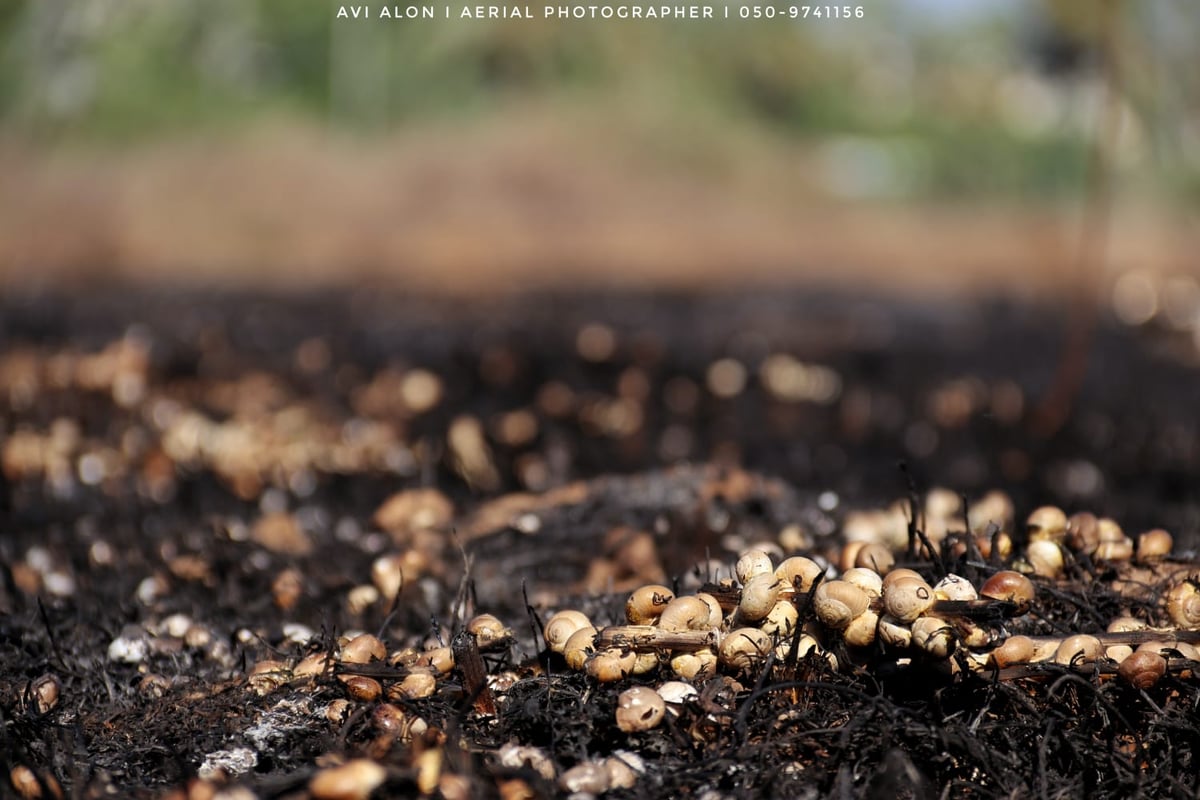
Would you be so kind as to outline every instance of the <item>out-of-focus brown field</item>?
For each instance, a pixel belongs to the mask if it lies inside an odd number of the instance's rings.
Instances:
[[[754,283],[789,283],[919,293],[1003,292],[1029,296],[1106,284],[1110,275],[1132,269],[1165,274],[1194,273],[1200,233],[1181,213],[1124,203],[1111,213],[1101,271],[1082,272],[1077,257],[1085,212],[1079,203],[1050,204],[850,201],[829,197],[812,181],[813,159],[801,144],[748,142],[737,156],[700,164],[686,153],[661,153],[607,137],[601,119],[510,116],[487,126],[426,126],[381,137],[359,139],[290,126],[210,138],[184,139],[100,153],[84,149],[43,152],[12,140],[0,144],[0,275],[6,283],[125,280],[255,286],[300,287],[368,281],[416,289],[467,292],[605,285],[651,288],[716,288]]]

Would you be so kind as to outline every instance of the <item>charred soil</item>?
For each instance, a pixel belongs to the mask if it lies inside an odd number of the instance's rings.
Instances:
[[[1117,519],[1129,534],[1160,526],[1175,534],[1174,561],[1185,573],[1196,548],[1200,518],[1200,386],[1193,343],[1160,327],[1126,328],[1102,318],[1093,332],[1083,381],[1056,430],[1036,427],[1039,404],[1051,393],[1068,331],[1056,310],[996,300],[940,304],[782,291],[700,294],[609,293],[514,296],[485,303],[367,292],[292,295],[109,289],[83,294],[11,294],[0,302],[0,755],[3,792],[33,797],[194,796],[244,789],[259,797],[327,796],[313,777],[346,759],[371,759],[385,771],[363,779],[369,796],[545,796],[572,793],[568,770],[615,757],[638,767],[626,785],[609,776],[608,796],[973,797],[1194,796],[1198,788],[1200,686],[1184,658],[1146,690],[1113,678],[1113,668],[1047,664],[1018,675],[962,671],[870,653],[842,659],[781,658],[756,674],[717,673],[650,730],[624,734],[612,721],[620,692],[654,675],[598,683],[545,649],[541,627],[555,610],[582,609],[597,627],[624,623],[625,600],[636,586],[659,582],[680,593],[726,576],[738,553],[760,543],[835,559],[848,511],[923,499],[940,485],[973,502],[994,488],[1011,496],[1019,518],[1045,503]],[[1116,567],[1080,558],[1056,581],[1039,581],[1036,611],[1009,631],[1041,635],[1101,632],[1117,612],[1161,619],[1161,598],[1149,591],[1136,604],[1112,588]],[[502,646],[481,649],[485,684],[468,670],[455,640],[468,619],[486,611],[512,630]],[[897,560],[928,575],[989,570],[969,554],[932,559],[901,552]],[[348,631],[377,634],[390,656],[358,665],[336,657]],[[408,675],[436,673],[432,693],[397,688]],[[293,673],[305,655],[322,666],[304,679]],[[454,667],[433,664],[438,647],[454,653]]]

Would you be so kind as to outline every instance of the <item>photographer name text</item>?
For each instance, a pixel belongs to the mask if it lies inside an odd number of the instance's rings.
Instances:
[[[340,5],[336,13],[336,19],[353,21],[380,20],[422,20],[443,19],[516,20],[533,19],[566,20],[570,19],[663,20],[821,20],[862,19],[865,14],[863,6],[837,5],[626,5],[598,5],[570,4],[537,6],[523,5]]]

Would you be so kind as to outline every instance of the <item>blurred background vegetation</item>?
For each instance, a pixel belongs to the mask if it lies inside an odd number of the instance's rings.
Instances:
[[[437,241],[437,264],[469,258],[453,235],[464,209],[495,188],[494,206],[509,209],[492,238],[511,234],[510,263],[532,258],[527,244],[577,200],[576,223],[544,257],[547,265],[599,248],[594,262],[630,256],[595,244],[642,236],[652,209],[635,209],[606,227],[624,182],[642,194],[683,177],[654,203],[691,218],[699,236],[718,219],[745,235],[729,249],[771,238],[735,217],[738,208],[755,221],[778,211],[777,241],[747,256],[761,261],[836,261],[836,247],[794,248],[784,228],[802,214],[801,202],[909,209],[921,203],[958,211],[964,203],[1022,209],[1082,209],[1102,161],[1119,198],[1190,216],[1200,205],[1200,18],[1194,0],[865,0],[863,19],[693,22],[486,20],[443,19],[408,21],[335,19],[338,4],[320,0],[0,0],[0,165],[12,169],[8,199],[0,188],[0,212],[40,203],[33,222],[78,215],[74,245],[0,224],[0,264],[169,260],[185,250],[147,244],[157,235],[190,244],[179,264],[271,259],[266,240],[336,210],[316,189],[303,196],[309,205],[267,218],[259,206],[213,223],[224,232],[177,232],[168,225],[220,206],[240,177],[287,152],[287,139],[317,144],[263,179],[278,182],[310,170],[306,185],[334,182],[346,208],[421,208],[431,217],[407,232],[379,223],[352,236],[359,253],[330,238],[294,246],[286,258],[382,264],[421,262],[420,235]],[[183,141],[198,173],[225,162],[231,183],[204,196],[168,189],[182,183],[211,184],[165,168],[162,146]],[[647,264],[692,233],[681,227],[643,247]],[[896,229],[885,256],[903,239],[919,249],[926,232]],[[881,229],[875,218],[849,226],[846,242]],[[456,157],[498,142],[486,165]],[[407,157],[385,184],[373,165]],[[1154,228],[1125,249],[1136,254],[1159,235]],[[332,146],[358,160],[350,166],[326,158]],[[480,186],[478,174],[498,164],[495,185]],[[429,197],[440,198],[446,213],[433,220]],[[855,250],[844,262],[871,260],[878,253]],[[715,250],[710,240],[694,247],[699,258]],[[301,187],[290,186],[276,195],[295,198]],[[1189,245],[1172,250],[1175,269]],[[81,178],[64,177],[64,158]],[[699,196],[708,206],[683,207]]]
[[[1191,0],[1048,2],[1041,0],[867,3],[864,19],[755,22],[619,22],[531,20],[337,21],[336,3],[286,0],[4,0],[0,5],[0,110],[8,133],[41,142],[129,144],[185,132],[230,130],[281,117],[364,134],[441,118],[469,124],[534,104],[603,109],[617,128],[631,125],[674,140],[681,129],[692,139],[736,141],[745,134],[809,141],[819,146],[823,182],[835,193],[884,197],[974,194],[1059,197],[1082,191],[1087,140],[1096,131],[1108,76],[1115,78],[1123,118],[1113,160],[1141,186],[1155,186],[1189,203],[1200,200],[1200,72],[1194,69],[1200,19]]]

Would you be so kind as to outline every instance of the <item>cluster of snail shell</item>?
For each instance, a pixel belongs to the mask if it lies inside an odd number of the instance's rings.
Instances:
[[[1032,511],[1027,520],[1028,544],[1025,550],[1025,562],[1032,573],[1047,578],[1060,577],[1069,558],[1086,557],[1094,561],[1120,563],[1136,560],[1144,564],[1155,564],[1170,555],[1173,547],[1173,538],[1166,530],[1154,529],[1140,534],[1136,541],[1126,535],[1119,524],[1110,518],[1098,518],[1090,512],[1078,512],[1068,517],[1061,509],[1053,506],[1045,506]]]
[[[314,687],[322,676],[335,677],[345,696],[332,702],[326,712],[331,721],[339,721],[346,716],[353,702],[379,703],[375,710],[376,726],[385,730],[402,729],[405,738],[422,732],[426,726],[423,720],[409,718],[394,703],[431,697],[438,690],[439,680],[449,675],[456,667],[454,653],[450,647],[433,641],[424,649],[409,647],[389,652],[384,642],[373,634],[351,631],[339,638],[338,645],[332,653],[322,651],[309,653],[292,663],[270,659],[257,662],[248,672],[247,684],[250,691],[262,697],[286,686]],[[506,646],[513,634],[496,616],[487,613],[477,615],[466,623],[465,630],[474,636],[479,650],[484,651]],[[356,666],[371,664],[387,665],[394,678],[374,677],[356,672]]]
[[[841,571],[837,578],[826,579],[827,568],[805,556],[788,557],[776,565],[765,550],[747,550],[736,563],[737,584],[719,588],[737,591],[737,604],[727,613],[713,593],[677,596],[664,585],[642,586],[629,596],[625,608],[628,625],[597,630],[581,612],[567,609],[552,616],[543,630],[548,648],[562,655],[570,668],[584,670],[601,682],[654,672],[665,664],[676,677],[692,681],[709,677],[721,669],[735,673],[752,671],[774,650],[777,660],[816,653],[838,667],[836,640],[845,644],[850,654],[874,644],[939,659],[949,659],[957,643],[980,649],[994,642],[995,632],[939,609],[979,600],[981,593],[967,579],[951,574],[931,585],[916,570],[892,568],[893,558],[886,549],[873,546],[860,549],[857,565]],[[982,589],[982,596],[1021,612],[1031,605],[1034,589],[1028,577],[1006,570],[991,577]],[[801,608],[811,605],[811,619],[801,622]]]
[[[1161,573],[1162,612],[1168,623],[1160,628],[1126,614],[1113,620],[1106,633],[1053,636],[1011,635],[1005,622],[1036,607],[1037,583],[1049,583],[1063,575],[1064,565],[1083,559],[1155,569],[1171,552],[1173,542],[1167,531],[1153,530],[1131,540],[1114,521],[1083,512],[1068,517],[1061,509],[1048,506],[1035,510],[1027,520],[1028,544],[1013,558],[1012,538],[996,523],[969,536],[937,535],[934,548],[960,548],[966,538],[992,564],[991,575],[979,585],[952,573],[932,583],[915,570],[895,567],[896,541],[860,536],[844,545],[829,567],[818,557],[790,556],[776,564],[765,548],[743,552],[733,569],[737,580],[702,587],[697,594],[676,596],[666,585],[642,586],[629,596],[624,610],[628,624],[597,629],[583,613],[571,610],[557,612],[543,628],[547,648],[561,655],[569,667],[605,682],[661,671],[690,682],[718,673],[746,674],[761,666],[773,651],[777,662],[816,653],[838,669],[840,658],[856,664],[881,650],[902,659],[943,664],[949,672],[999,670],[1050,662],[1075,668],[1099,667],[1097,674],[1114,672],[1141,689],[1153,685],[1168,671],[1185,676],[1200,657],[1200,592],[1184,567]]]
[[[1012,564],[1016,570],[1046,578],[1059,578],[1071,559],[1086,558],[1093,562],[1120,563],[1130,562],[1153,563],[1166,558],[1172,551],[1173,538],[1166,530],[1156,529],[1144,532],[1135,539],[1129,537],[1115,520],[1082,510],[1068,516],[1060,507],[1048,505],[1034,509],[1025,521],[1026,546]],[[991,491],[964,509],[961,497],[946,489],[938,488],[929,492],[920,510],[920,527],[927,542],[935,549],[927,555],[939,555],[943,549],[953,556],[962,556],[972,546],[985,559],[1007,560],[1014,554],[1014,543],[1012,535],[1014,512],[1012,501],[1001,491]],[[849,547],[870,543],[882,544],[894,552],[908,548],[912,509],[908,500],[898,500],[887,508],[849,512],[843,524],[843,535]],[[951,536],[951,531],[963,529],[965,520],[968,524],[970,536]]]

